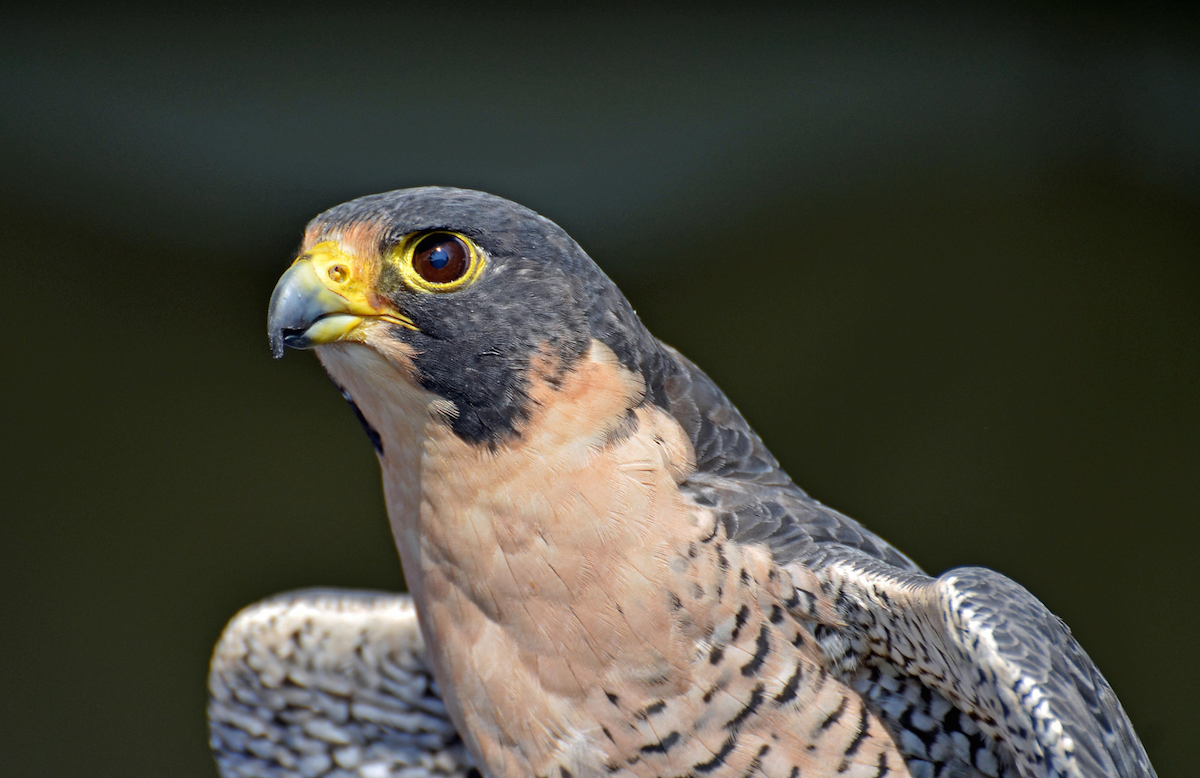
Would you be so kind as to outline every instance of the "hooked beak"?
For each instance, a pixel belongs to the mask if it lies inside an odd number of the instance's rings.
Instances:
[[[268,315],[268,334],[272,354],[277,359],[283,357],[284,347],[306,349],[332,342],[358,339],[359,327],[367,319],[381,319],[416,330],[411,320],[389,308],[373,304],[363,279],[356,277],[355,268],[359,264],[331,243],[321,243],[297,259],[278,281],[271,298]]]

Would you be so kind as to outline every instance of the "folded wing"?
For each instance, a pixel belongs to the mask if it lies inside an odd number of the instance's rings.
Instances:
[[[976,720],[983,731],[1004,743],[1023,776],[1108,776],[1124,778],[1154,776],[1153,768],[1110,686],[1064,624],[1027,590],[995,571],[971,567],[952,570],[935,579],[917,574],[892,572],[872,560],[859,565],[847,560],[828,567],[828,579],[838,591],[841,611],[866,663],[887,662],[903,676],[916,678]]]
[[[307,590],[287,593],[245,608],[228,624],[214,651],[209,678],[210,741],[222,778],[262,778],[329,775],[377,778],[465,778],[478,775],[447,714],[425,659],[425,649],[411,599],[402,595],[331,590]]]

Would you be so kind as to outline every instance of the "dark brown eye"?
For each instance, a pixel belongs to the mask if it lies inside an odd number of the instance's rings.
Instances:
[[[448,233],[433,233],[421,239],[415,247],[413,254],[413,268],[422,279],[433,284],[444,284],[456,281],[463,277],[469,269],[471,264],[470,248],[459,238]]]

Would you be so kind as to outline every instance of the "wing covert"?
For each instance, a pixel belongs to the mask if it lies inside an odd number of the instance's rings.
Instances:
[[[655,391],[693,442],[697,471],[681,486],[698,504],[713,510],[728,541],[767,546],[777,564],[818,582],[817,591],[802,590],[797,615],[815,619],[814,601],[824,601],[824,613],[838,612],[842,622],[818,625],[817,633],[832,667],[847,671],[880,664],[935,691],[1007,746],[1023,776],[1154,776],[1153,769],[1112,689],[1062,621],[1025,589],[997,572],[981,568],[960,568],[933,579],[897,550],[853,520],[813,500],[793,483],[746,421],[706,374],[675,350],[665,345]]]
[[[245,608],[230,621],[214,650],[209,677],[209,707],[210,743],[222,778],[285,778],[298,775],[340,775],[379,778],[465,778],[478,775],[440,699],[425,657],[425,647],[411,600],[407,595],[316,589],[286,593]]]
[[[940,693],[959,709],[978,721],[981,728],[1004,743],[1024,776],[1108,776],[1124,778],[1154,776],[1153,768],[1113,690],[1061,620],[1024,588],[995,571],[976,567],[954,569],[937,578],[887,571],[878,564],[857,565],[843,560],[824,573],[835,589],[835,597],[864,666],[884,662]]]
[[[825,506],[797,487],[733,404],[703,371],[669,346],[662,344],[664,358],[652,380],[660,389],[650,394],[661,395],[668,411],[674,416],[693,444],[697,471],[680,487],[698,503],[715,510],[728,538],[736,542],[765,542],[778,563],[800,561],[811,567],[821,566],[845,549],[852,549],[904,570],[919,571],[918,567],[902,553],[852,519]]]

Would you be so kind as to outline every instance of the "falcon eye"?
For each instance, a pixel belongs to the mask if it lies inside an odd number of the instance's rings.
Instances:
[[[459,279],[466,273],[470,266],[470,251],[463,241],[455,236],[443,233],[434,233],[420,240],[414,249],[413,266],[417,273],[425,280],[431,283],[442,284],[450,283]]]
[[[482,269],[483,259],[481,254],[466,236],[446,231],[435,231],[411,238],[404,246],[399,268],[409,285],[422,291],[435,292],[452,291],[474,280]]]

